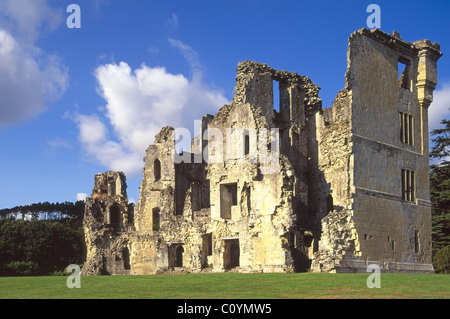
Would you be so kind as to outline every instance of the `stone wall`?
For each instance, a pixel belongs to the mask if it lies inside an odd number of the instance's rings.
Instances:
[[[231,104],[223,106],[216,115],[203,115],[199,135],[191,141],[191,152],[175,153],[175,129],[166,126],[155,136],[155,144],[147,147],[139,199],[134,212],[134,225],[129,225],[125,177],[121,172],[107,172],[96,176],[92,197],[87,199],[84,223],[88,255],[83,274],[144,274],[211,271],[272,272],[314,271],[321,272],[364,272],[370,262],[379,264],[385,272],[431,272],[431,225],[428,172],[428,136],[427,115],[436,83],[436,63],[440,56],[439,45],[426,40],[409,43],[401,39],[398,33],[390,35],[378,30],[361,29],[350,36],[347,56],[348,64],[344,87],[337,95],[332,107],[323,109],[318,94],[320,88],[307,77],[291,72],[276,70],[264,64],[250,61],[238,63],[235,94]],[[279,101],[274,101],[274,86],[279,86]]]
[[[326,177],[328,168],[324,168],[325,178],[333,190],[334,211],[324,219],[321,243],[313,263],[315,271],[365,271],[364,265],[371,263],[383,264],[384,271],[432,272],[431,257],[431,214],[429,198],[428,143],[427,117],[428,104],[420,101],[420,79],[427,77],[428,89],[428,98],[436,84],[436,61],[440,57],[439,46],[428,41],[420,41],[415,45],[402,40],[398,34],[389,35],[378,30],[370,31],[363,29],[349,37],[348,67],[344,92],[349,98],[346,104],[349,124],[344,140],[349,147],[343,148],[333,142],[342,140],[342,124],[333,129],[334,140],[327,137],[327,123],[321,134],[327,146],[319,149],[319,154],[329,159],[329,152],[338,152],[342,163],[348,162],[347,167],[340,165],[336,157],[330,161],[333,178]],[[341,209],[349,211],[343,215],[347,220],[345,224],[333,222],[337,227],[329,226],[336,209],[337,200],[344,199]],[[428,76],[420,72],[420,65],[427,65]],[[402,180],[404,171],[412,172],[408,181]],[[430,53],[426,54],[427,58],[421,58],[425,46]],[[339,165],[349,174],[339,174]],[[338,108],[333,105],[333,122]],[[342,238],[350,238],[342,245]],[[346,233],[335,236],[343,229]],[[335,194],[336,187],[341,194]],[[408,195],[404,196],[406,186]],[[337,96],[337,102],[343,97]],[[407,121],[402,117],[407,114]],[[402,73],[401,66],[406,67]]]
[[[85,236],[86,250],[86,259],[82,271],[83,275],[116,274],[128,274],[130,271],[130,253],[128,227],[128,202],[126,188],[127,188],[125,176],[122,172],[106,172],[95,176],[94,187],[90,198],[86,199],[84,219],[83,223]]]

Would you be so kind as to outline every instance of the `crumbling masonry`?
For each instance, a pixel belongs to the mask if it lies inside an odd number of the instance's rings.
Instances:
[[[409,43],[401,39],[396,31],[391,35],[378,30],[361,29],[350,36],[345,87],[337,95],[332,108],[324,108],[318,95],[319,89],[308,77],[274,69],[264,64],[247,61],[238,64],[234,99],[231,104],[223,106],[216,115],[206,115],[201,120],[201,134],[192,140],[190,153],[175,154],[174,128],[164,127],[146,151],[140,195],[133,214],[128,211],[125,176],[117,171],[96,175],[92,197],[87,199],[84,224],[87,248],[87,259],[83,269],[85,275],[108,274],[149,274],[190,271],[290,272],[311,270],[318,272],[365,272],[369,264],[379,264],[383,272],[433,272],[431,261],[431,207],[429,199],[428,110],[437,81],[436,64],[441,55],[439,45],[426,40]],[[279,84],[279,101],[274,101],[274,82]],[[261,161],[261,154],[266,154],[271,161]],[[221,155],[223,160],[210,160]],[[218,135],[225,137],[219,144]]]

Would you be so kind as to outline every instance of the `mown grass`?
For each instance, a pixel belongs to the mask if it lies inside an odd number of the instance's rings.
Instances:
[[[0,298],[29,299],[140,299],[283,299],[374,298],[387,298],[391,299],[400,298],[412,299],[427,298],[450,298],[450,275],[442,275],[381,274],[381,288],[375,288],[369,289],[366,284],[368,274],[312,274],[308,273],[290,274],[252,274],[223,273],[219,274],[197,274],[142,276],[113,276],[81,277],[81,289],[68,289],[66,283],[67,277],[6,277],[0,278]]]

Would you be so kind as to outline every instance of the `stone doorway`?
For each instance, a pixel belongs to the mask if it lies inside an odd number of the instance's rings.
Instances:
[[[183,261],[184,251],[183,244],[179,243],[175,244],[172,244],[169,248],[169,267],[183,267]]]
[[[228,269],[227,270],[235,268],[240,266],[240,254],[239,239],[225,239],[224,242],[224,248],[223,261],[224,269]]]

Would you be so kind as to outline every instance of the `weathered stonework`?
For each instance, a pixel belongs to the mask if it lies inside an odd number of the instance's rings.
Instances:
[[[125,177],[121,173],[111,172],[97,175],[92,196],[86,201],[85,224],[87,258],[83,274],[151,274],[178,271],[294,272],[311,270],[321,272],[365,272],[368,264],[377,263],[390,272],[433,272],[431,261],[431,212],[429,198],[427,112],[437,80],[436,63],[441,55],[438,45],[427,40],[409,43],[379,30],[362,29],[349,37],[348,64],[345,86],[337,95],[332,108],[322,108],[318,87],[309,78],[290,72],[276,70],[264,64],[248,61],[238,63],[235,96],[230,105],[223,106],[216,115],[205,115],[201,120],[200,136],[193,138],[190,153],[175,154],[174,128],[164,127],[146,151],[139,201],[135,208],[132,227],[128,223]],[[274,80],[279,84],[279,103],[274,102]],[[278,129],[279,139],[275,142],[271,129]],[[398,64],[407,65],[399,77]]]
[[[87,258],[82,270],[83,275],[112,274],[128,274],[130,269],[129,260],[129,251],[127,230],[128,228],[128,202],[126,190],[127,186],[124,173],[119,172],[108,172],[95,175],[94,187],[91,197],[86,199],[84,221],[83,220],[87,254]]]

